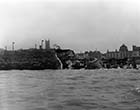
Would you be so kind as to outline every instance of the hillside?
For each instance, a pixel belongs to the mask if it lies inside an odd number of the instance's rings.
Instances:
[[[32,49],[29,49],[25,50],[9,51],[5,51],[1,54],[0,55],[0,70],[18,69],[29,69],[33,70],[48,69],[58,69],[60,64],[59,63],[55,56],[55,52],[52,50],[46,50]]]

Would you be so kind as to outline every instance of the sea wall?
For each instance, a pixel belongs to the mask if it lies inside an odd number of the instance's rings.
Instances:
[[[29,49],[25,50],[9,51],[4,51],[3,54],[0,54],[0,70],[18,69],[22,70],[23,69],[35,70],[48,69],[59,69],[60,67],[60,65],[57,59],[56,60],[55,51],[53,50],[46,50],[32,49]]]

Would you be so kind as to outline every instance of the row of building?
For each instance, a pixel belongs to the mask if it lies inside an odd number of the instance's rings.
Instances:
[[[105,52],[104,54],[99,51],[95,50],[97,51],[87,51],[83,53],[77,53],[76,56],[78,59],[91,59],[91,60],[95,58],[100,59],[123,59],[127,58],[127,59],[131,58],[129,59],[134,58],[140,59],[140,47],[134,45],[132,46],[132,50],[128,50],[127,46],[124,44],[122,44],[119,49],[119,50],[116,49],[115,51],[111,51],[107,50],[106,54]]]
[[[134,45],[132,46],[132,50],[128,50],[127,46],[124,44],[120,46],[119,50],[111,51],[107,50],[107,52],[105,54],[105,58],[108,59],[113,59],[111,58],[118,59],[131,58],[136,58],[140,57],[140,47],[138,47]]]

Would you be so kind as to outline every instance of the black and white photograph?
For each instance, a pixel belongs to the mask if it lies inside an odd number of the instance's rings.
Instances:
[[[0,110],[140,110],[140,0],[0,0]]]

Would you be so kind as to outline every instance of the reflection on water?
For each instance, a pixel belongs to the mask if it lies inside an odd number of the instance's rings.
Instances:
[[[140,72],[139,70],[123,70],[118,70],[56,70],[30,71],[25,70],[21,71],[16,70],[8,71],[0,71],[0,110],[140,110]]]

